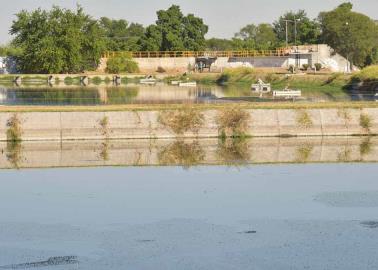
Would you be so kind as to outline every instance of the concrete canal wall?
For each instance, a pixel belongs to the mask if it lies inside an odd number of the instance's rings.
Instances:
[[[0,142],[0,169],[21,168],[76,167],[101,166],[132,166],[179,165],[188,166],[206,164],[212,165],[223,164],[304,163],[333,162],[378,162],[378,137],[298,137],[296,138],[253,138],[236,142],[230,139],[223,142],[215,138],[211,139],[157,140],[144,140],[80,141],[22,142],[16,145]]]
[[[0,113],[0,141],[5,141],[9,136],[9,131],[16,128],[22,141],[71,140],[81,140],[153,138],[175,138],[179,136],[168,126],[162,124],[159,120],[163,111],[109,111],[107,112],[24,112],[16,113],[10,112]],[[265,137],[290,136],[321,136],[378,134],[378,108],[365,108],[363,109],[255,109],[244,110],[249,116],[244,132],[246,136]],[[196,132],[189,131],[184,133],[179,137],[216,137],[220,135],[217,119],[224,109],[201,111],[203,123]],[[17,121],[17,127],[12,123],[12,119]]]

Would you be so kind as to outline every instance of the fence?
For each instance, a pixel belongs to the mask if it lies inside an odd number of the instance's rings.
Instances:
[[[290,54],[290,49],[284,48],[273,50],[255,50],[233,51],[146,51],[126,52],[122,51],[114,52],[106,52],[103,54],[103,58],[117,57],[124,56],[135,58],[169,58],[192,57],[236,57],[265,57],[274,56],[278,57],[282,56],[286,56]]]

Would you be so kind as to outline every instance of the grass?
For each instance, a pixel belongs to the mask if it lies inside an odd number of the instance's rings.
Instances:
[[[359,72],[354,75],[353,78],[355,80],[363,82],[364,81],[369,81],[378,80],[378,65],[371,65],[373,66],[369,66],[363,69]]]
[[[232,106],[234,107],[229,107],[219,110],[216,119],[218,126],[220,136],[224,138],[227,137],[244,137],[248,128],[248,124],[250,119],[250,114],[240,107],[238,106]]]

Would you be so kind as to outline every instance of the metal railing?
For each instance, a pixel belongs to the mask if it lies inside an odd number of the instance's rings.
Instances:
[[[134,58],[169,58],[192,57],[253,57],[286,56],[290,54],[291,50],[287,48],[281,48],[274,50],[254,50],[232,51],[143,51],[127,52],[123,51],[113,52],[106,52],[103,54],[103,58],[126,56]]]

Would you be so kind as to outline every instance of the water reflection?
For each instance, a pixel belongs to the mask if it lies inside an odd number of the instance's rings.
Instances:
[[[168,165],[188,167],[205,164],[237,166],[251,164],[280,163],[307,163],[330,162],[378,162],[378,137],[324,137],[315,137],[313,138],[271,138],[233,139],[222,140],[216,139],[155,140],[109,140],[105,138],[101,141],[26,142],[18,143],[0,143],[1,154],[0,159],[0,168],[66,167],[109,166],[143,166]]]
[[[132,83],[115,86],[105,84],[85,86],[69,85],[57,85],[45,86],[31,85],[13,86],[15,85],[0,86],[0,104],[9,105],[108,105],[117,104],[182,103],[232,102],[236,101],[263,102],[270,102],[274,101],[281,102],[292,102],[292,100],[281,100],[273,99],[269,96],[260,97],[253,94],[248,85],[227,86],[209,85],[199,85],[193,88],[181,87],[160,83],[156,85],[141,85]],[[303,97],[297,101],[321,102],[330,101],[363,100],[374,101],[374,95],[368,95],[360,94],[356,96],[351,93],[346,93],[334,95],[323,91],[303,91]]]

